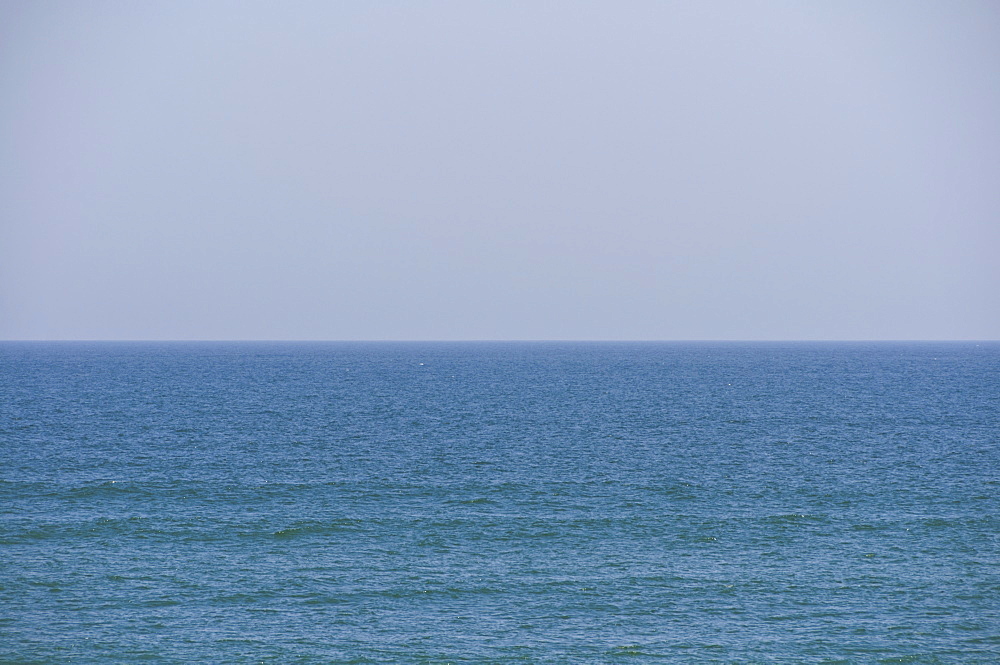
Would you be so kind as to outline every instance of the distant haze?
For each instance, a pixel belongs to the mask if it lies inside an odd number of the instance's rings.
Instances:
[[[0,339],[1000,339],[1000,3],[985,2],[577,2],[138,2],[0,2]]]

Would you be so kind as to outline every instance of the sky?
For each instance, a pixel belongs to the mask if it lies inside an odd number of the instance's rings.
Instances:
[[[788,340],[1000,339],[1000,3],[893,1],[425,1],[305,2],[0,0],[0,339],[277,340]]]

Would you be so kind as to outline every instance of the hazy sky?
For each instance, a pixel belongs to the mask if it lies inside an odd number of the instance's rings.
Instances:
[[[452,2],[0,1],[0,339],[999,339],[1000,331],[1000,6],[996,1],[678,2]]]

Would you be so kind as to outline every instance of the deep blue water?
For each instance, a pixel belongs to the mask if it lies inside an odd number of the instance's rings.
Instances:
[[[0,662],[77,663],[177,662],[523,663],[998,663],[1000,647],[1000,343],[11,343],[0,343]]]

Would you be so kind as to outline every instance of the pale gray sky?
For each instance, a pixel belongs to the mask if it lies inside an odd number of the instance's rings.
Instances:
[[[991,1],[685,2],[408,2],[0,1],[0,339],[999,339],[1000,328],[1000,4]]]

